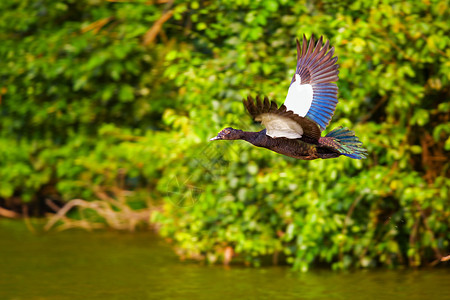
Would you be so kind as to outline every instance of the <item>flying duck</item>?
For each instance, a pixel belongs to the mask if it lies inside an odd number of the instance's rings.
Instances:
[[[329,40],[324,45],[322,35],[315,44],[313,35],[310,39],[309,44],[304,34],[302,44],[297,39],[297,66],[288,91],[284,104],[279,107],[274,101],[270,101],[267,97],[262,98],[258,96],[254,99],[250,96],[243,100],[245,108],[254,120],[262,123],[266,128],[258,132],[248,132],[228,127],[219,132],[212,140],[244,140],[258,147],[262,147],[284,155],[303,160],[324,159],[338,157],[342,155],[355,159],[363,159],[367,157],[367,151],[353,131],[340,127],[333,130],[321,138],[321,132],[326,129],[333,115],[338,102],[337,98],[338,88],[335,83],[338,79],[338,57],[334,56],[334,47],[329,48]]]

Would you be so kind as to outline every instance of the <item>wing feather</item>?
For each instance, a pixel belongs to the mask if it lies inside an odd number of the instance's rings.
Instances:
[[[308,118],[319,125],[321,130],[324,130],[329,123],[334,113],[337,102],[337,96],[338,88],[334,82],[338,81],[339,67],[337,63],[338,57],[334,55],[334,47],[331,47],[327,39],[324,44],[322,35],[316,42],[313,35],[308,41],[304,34],[302,40],[302,45],[297,39],[297,63],[296,72],[291,82],[288,94],[284,103],[287,109],[292,111],[299,116]]]
[[[270,101],[266,96],[263,100],[258,95],[255,100],[249,95],[246,99],[243,100],[244,105],[249,113],[255,121],[262,122],[266,129],[266,134],[274,138],[279,138],[283,137],[292,139],[296,139],[304,137],[309,138],[310,141],[318,141],[321,135],[320,130],[316,123],[307,118],[299,116],[293,112],[287,109],[285,105],[278,106],[274,101]]]

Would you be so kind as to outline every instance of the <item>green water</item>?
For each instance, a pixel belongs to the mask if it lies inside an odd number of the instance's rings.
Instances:
[[[22,222],[0,219],[0,299],[216,299],[409,299],[450,299],[450,263],[438,269],[406,270],[380,270],[345,272],[334,272],[326,270],[312,271],[302,274],[293,272],[287,267],[244,268],[240,267],[207,266],[191,262],[180,262],[169,246],[155,235],[147,232],[133,233],[69,231],[34,234],[29,231]]]

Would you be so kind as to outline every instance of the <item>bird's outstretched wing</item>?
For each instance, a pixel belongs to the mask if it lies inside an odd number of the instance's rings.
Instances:
[[[283,137],[291,139],[298,139],[306,136],[310,140],[316,141],[321,137],[321,132],[317,124],[307,118],[296,115],[293,111],[288,111],[285,105],[281,105],[278,109],[276,102],[270,101],[266,96],[263,101],[258,95],[255,102],[252,97],[248,96],[248,98],[243,100],[244,105],[249,113],[255,121],[261,122],[266,128],[266,134],[273,138],[278,138]]]
[[[322,35],[316,44],[315,44],[313,35],[308,43],[305,35],[303,35],[302,47],[297,39],[297,66],[296,71],[290,85],[286,99],[284,103],[287,109],[302,117],[306,117],[318,124],[321,130],[324,130],[329,123],[334,113],[338,101],[337,98],[338,87],[334,82],[338,80],[338,72],[337,56],[333,57],[334,51],[334,47],[329,48],[329,40],[323,45]]]

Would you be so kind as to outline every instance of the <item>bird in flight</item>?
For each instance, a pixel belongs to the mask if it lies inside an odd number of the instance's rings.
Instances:
[[[334,56],[334,47],[330,47],[328,39],[324,45],[322,35],[315,44],[313,35],[308,42],[303,34],[302,46],[297,39],[297,66],[288,91],[284,104],[279,107],[274,101],[257,96],[255,100],[249,96],[242,101],[248,112],[254,120],[262,123],[265,129],[258,132],[248,132],[228,127],[219,132],[212,140],[244,140],[256,146],[266,148],[278,153],[302,160],[306,160],[334,158],[343,155],[355,159],[363,159],[367,157],[367,151],[353,131],[340,127],[333,130],[322,138],[321,133],[328,125],[333,115],[338,102],[337,98],[338,88],[335,83],[338,79],[338,57]]]

